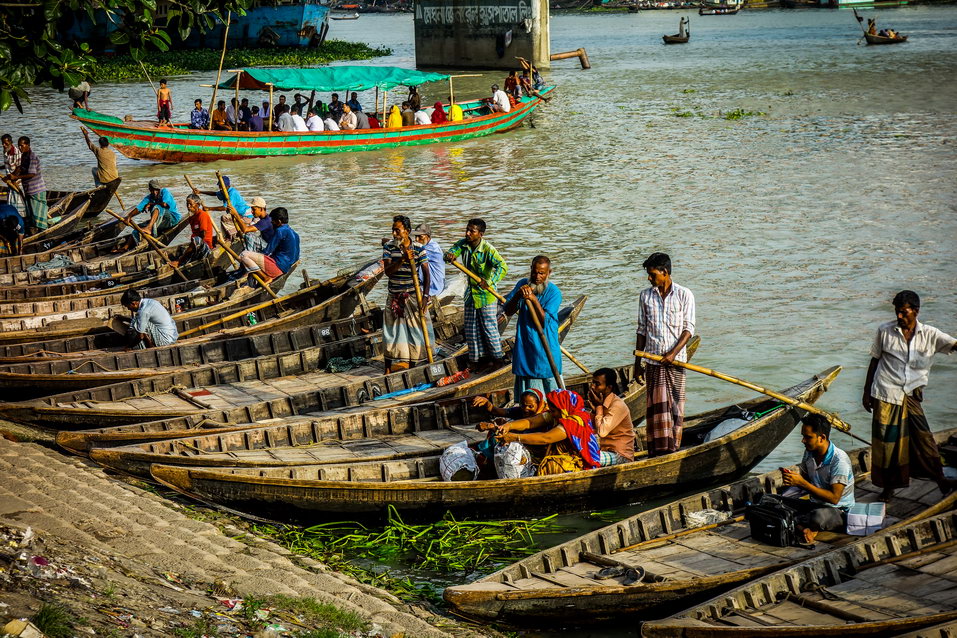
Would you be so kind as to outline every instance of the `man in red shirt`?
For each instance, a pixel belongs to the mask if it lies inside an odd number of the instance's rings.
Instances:
[[[201,198],[197,195],[192,194],[187,197],[187,206],[189,214],[189,223],[191,230],[191,242],[179,260],[170,262],[176,267],[181,263],[187,263],[194,259],[202,259],[209,255],[214,246],[214,231],[211,217],[203,205]]]

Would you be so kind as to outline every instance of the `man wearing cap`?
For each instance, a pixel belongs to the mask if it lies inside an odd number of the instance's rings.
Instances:
[[[430,278],[430,286],[426,294],[434,298],[444,290],[446,273],[445,271],[444,252],[439,244],[432,238],[433,232],[429,223],[421,223],[414,230],[414,240],[422,245],[427,255]],[[420,280],[425,280],[420,274]]]
[[[299,259],[300,245],[300,239],[298,235],[288,224],[288,211],[284,208],[280,207],[272,210],[268,218],[274,230],[271,238],[262,252],[244,250],[239,256],[242,268],[238,268],[231,277],[237,278],[249,273],[259,272],[263,280],[267,284],[274,279],[289,271]]]
[[[262,253],[274,234],[275,230],[266,208],[266,203],[264,198],[256,196],[250,200],[251,211],[255,222],[251,224],[247,223],[245,218],[240,218],[244,223],[242,230],[244,234],[244,246],[246,250]]]
[[[501,112],[506,113],[511,111],[511,103],[506,93],[500,89],[498,84],[493,84],[491,88],[492,89],[491,108],[492,112]]]
[[[139,226],[145,231],[155,236],[173,227],[181,220],[181,216],[177,209],[176,202],[170,190],[162,187],[157,180],[150,180],[148,185],[149,191],[139,204],[128,212],[125,220],[132,221],[133,217],[139,213],[148,212],[151,216],[148,222]],[[140,239],[138,232],[133,230],[133,239],[138,243]]]

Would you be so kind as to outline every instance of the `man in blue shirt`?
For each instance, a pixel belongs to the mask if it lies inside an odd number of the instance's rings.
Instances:
[[[515,376],[513,396],[520,397],[526,391],[534,388],[546,393],[559,389],[540,337],[529,313],[535,311],[543,328],[550,350],[560,375],[562,361],[558,336],[558,314],[562,301],[562,294],[556,285],[548,281],[551,273],[550,258],[540,255],[533,259],[529,276],[518,281],[513,289],[506,297],[504,312],[508,315],[519,313],[516,331],[516,340],[512,355],[513,372]]]
[[[190,114],[190,129],[204,130],[209,128],[209,115],[208,110],[203,107],[201,98],[194,101],[194,109]]]
[[[819,532],[842,529],[846,526],[846,515],[848,508],[855,503],[853,469],[848,455],[829,440],[831,425],[823,415],[810,413],[803,420],[801,435],[806,451],[800,465],[800,471],[796,472],[783,468],[783,484],[789,488],[782,496],[786,504],[799,512],[798,523],[806,543],[812,543]],[[806,493],[810,498],[806,500],[797,498]]]
[[[224,176],[222,179],[226,189],[226,193],[221,189],[213,191],[201,191],[197,189],[193,189],[194,194],[215,196],[224,205],[217,207],[207,207],[206,211],[224,211],[228,213],[223,217],[231,219],[228,212],[227,200],[241,217],[245,218],[249,223],[253,223],[251,208],[236,188],[231,186],[229,177]]]
[[[346,103],[353,111],[358,112],[362,112],[362,107],[360,103],[356,92],[352,92],[350,99]]]
[[[177,209],[175,199],[169,189],[161,187],[157,180],[150,180],[148,185],[149,191],[139,204],[127,213],[126,220],[131,221],[136,214],[148,212],[151,216],[147,223],[139,226],[146,232],[155,236],[171,228],[181,221],[181,216]],[[139,241],[139,235],[134,229],[133,234],[134,241]]]
[[[426,294],[431,297],[436,298],[445,288],[446,268],[443,256],[444,252],[441,247],[432,237],[432,230],[430,224],[422,223],[417,226],[414,231],[416,242],[422,245],[427,255],[430,275],[430,286]],[[420,273],[420,280],[424,280]]]
[[[25,231],[26,223],[15,207],[9,204],[0,204],[0,255],[15,256],[22,254],[22,242]]]
[[[274,232],[263,253],[245,250],[238,256],[245,271],[237,271],[237,276],[241,276],[246,273],[260,272],[263,279],[267,284],[274,279],[289,271],[299,259],[300,249],[300,239],[297,233],[288,226],[288,211],[284,208],[280,207],[272,210],[269,215],[274,228]]]

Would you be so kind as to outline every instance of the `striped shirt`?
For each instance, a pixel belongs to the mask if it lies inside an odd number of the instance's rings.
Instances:
[[[27,159],[28,163],[25,168],[22,164],[23,157],[21,163],[20,172],[26,174],[32,174],[36,177],[22,180],[22,187],[24,194],[28,196],[38,194],[44,192],[46,188],[41,172],[39,160],[35,152],[30,151]]]
[[[645,351],[653,354],[664,355],[674,347],[683,331],[687,331],[693,336],[695,332],[695,301],[693,293],[688,289],[673,282],[671,288],[667,295],[663,298],[656,287],[645,289],[640,294],[639,300],[637,333],[646,336]],[[682,348],[675,358],[676,361],[687,362],[686,348]],[[649,360],[649,364],[657,365]]]
[[[7,173],[12,173],[16,171],[20,164],[21,158],[21,153],[16,145],[11,145],[10,149],[4,152],[4,163]]]
[[[397,241],[393,240],[383,245],[383,259],[400,261],[402,265],[389,278],[388,293],[406,293],[414,290],[414,285],[412,277],[412,272],[404,253]],[[423,246],[413,241],[411,247],[417,266],[423,266],[428,267],[428,255]],[[428,295],[428,290],[423,293]]]
[[[504,277],[507,272],[507,264],[495,248],[484,239],[473,249],[467,239],[463,238],[454,244],[448,252],[457,258],[461,257],[462,264],[471,271],[488,282],[493,289]],[[491,291],[487,291],[469,278],[469,288],[474,308],[478,309],[494,304],[497,300]]]

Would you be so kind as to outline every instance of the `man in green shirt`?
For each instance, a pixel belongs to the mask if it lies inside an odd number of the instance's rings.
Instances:
[[[451,263],[460,257],[463,265],[482,279],[478,284],[470,278],[465,297],[465,309],[464,326],[469,352],[469,359],[473,367],[491,359],[496,367],[504,358],[497,322],[498,308],[497,299],[492,292],[507,272],[507,265],[496,249],[484,239],[486,224],[484,220],[476,218],[468,221],[465,237],[454,244],[445,254],[445,260]]]

